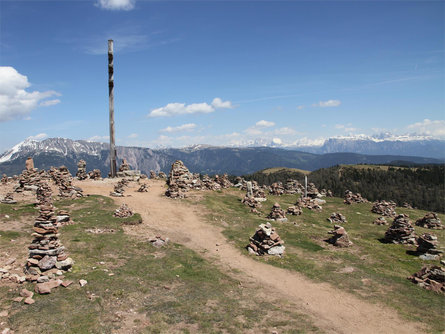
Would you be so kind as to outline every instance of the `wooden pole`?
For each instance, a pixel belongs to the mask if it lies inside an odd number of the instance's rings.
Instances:
[[[110,175],[112,178],[116,177],[116,157],[115,142],[114,119],[114,78],[113,55],[113,40],[108,40],[108,76],[109,98],[109,119],[110,141]]]
[[[305,175],[305,187],[304,194],[304,198],[307,198],[307,175]]]

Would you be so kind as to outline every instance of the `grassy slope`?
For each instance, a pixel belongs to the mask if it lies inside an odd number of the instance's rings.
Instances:
[[[305,316],[295,312],[291,305],[281,305],[273,301],[260,299],[254,289],[242,287],[239,282],[222,273],[218,268],[190,250],[176,244],[157,249],[145,241],[133,239],[124,233],[121,226],[122,220],[111,216],[114,206],[111,200],[105,197],[93,196],[73,201],[63,201],[55,203],[57,207],[69,209],[76,224],[62,227],[61,238],[75,264],[71,273],[67,273],[66,278],[76,282],[66,289],[59,287],[51,295],[35,296],[36,303],[29,306],[13,302],[7,325],[18,333],[35,333],[37,328],[39,333],[109,333],[126,326],[127,330],[134,328],[137,333],[186,333],[190,332],[209,333],[240,333],[277,330],[281,333],[318,332],[317,328],[308,321]],[[8,308],[21,287],[0,286],[0,308]],[[6,250],[12,236],[21,235],[24,250],[31,239],[30,233],[1,231],[0,251]],[[17,215],[27,213],[31,222],[36,210],[29,206],[18,206]],[[94,234],[86,232],[87,228],[102,228],[115,229],[116,233]],[[89,283],[81,289],[77,283],[78,279],[86,279]],[[0,217],[11,208],[0,204]],[[30,290],[34,287],[30,284],[25,284]],[[138,214],[134,219],[139,220]]]
[[[413,320],[421,321],[429,325],[432,332],[440,332],[444,330],[443,313],[445,302],[444,296],[422,289],[405,279],[421,268],[424,263],[438,264],[438,261],[423,261],[408,253],[416,248],[412,246],[385,244],[379,241],[383,236],[388,226],[378,226],[371,223],[378,215],[370,213],[371,202],[346,206],[341,198],[327,198],[321,214],[303,208],[304,213],[300,216],[288,216],[289,223],[273,223],[286,246],[286,255],[282,258],[265,257],[256,259],[277,266],[297,271],[312,279],[329,283],[344,290],[354,293],[372,302],[383,302],[397,310],[401,315]],[[209,217],[209,222],[214,222],[225,227],[225,236],[239,248],[243,249],[259,224],[268,221],[264,218],[270,211],[272,205],[276,200],[285,209],[296,201],[296,197],[290,195],[280,196],[268,196],[268,201],[263,203],[263,208],[260,217],[250,213],[248,208],[240,203],[242,193],[235,190],[224,192],[208,192],[203,202],[212,214]],[[349,221],[344,225],[354,244],[350,249],[339,249],[324,242],[332,225],[327,219],[333,211],[342,212]],[[416,233],[432,232],[438,236],[440,245],[445,245],[445,231],[434,231],[415,226]],[[408,213],[413,221],[424,215],[426,211],[397,208],[397,213]],[[341,273],[342,268],[353,267],[353,273]],[[439,215],[444,222],[444,215]]]
[[[278,167],[274,167],[276,168],[271,168],[265,169],[261,171],[260,172],[264,174],[271,174],[275,173],[279,171],[295,172],[296,172],[308,175],[311,173],[310,171],[294,168]]]

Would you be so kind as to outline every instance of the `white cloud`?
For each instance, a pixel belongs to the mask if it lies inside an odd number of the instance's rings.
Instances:
[[[318,103],[313,105],[313,106],[324,107],[336,107],[340,105],[341,103],[341,101],[339,100],[328,100],[326,101],[321,101]]]
[[[50,106],[55,105],[61,102],[59,99],[52,99],[54,100],[49,100],[41,102],[39,105],[40,106]]]
[[[87,139],[87,141],[98,142],[105,142],[109,140],[109,136],[104,136],[96,135],[94,136],[93,136]]]
[[[274,126],[275,124],[274,122],[263,120],[258,121],[255,125],[258,128],[265,128]]]
[[[38,135],[28,137],[27,139],[32,140],[41,140],[46,138],[49,136],[45,133],[41,133],[37,134]]]
[[[132,10],[134,7],[135,1],[133,0],[98,0],[97,5],[98,6],[104,9],[111,10],[127,10],[125,11]]]
[[[0,69],[0,122],[21,118],[27,118],[33,109],[39,106],[46,106],[56,104],[49,101],[40,101],[55,95],[57,96],[61,94],[54,91],[41,92],[37,91],[29,92],[25,90],[31,86],[26,75],[19,74],[15,68],[8,66],[2,66]]]
[[[437,137],[445,137],[445,120],[435,120],[425,119],[421,122],[418,122],[407,126],[407,127],[410,131],[414,131],[418,134],[423,135],[427,135]]]
[[[188,123],[179,126],[173,127],[169,126],[165,128],[160,130],[160,132],[175,133],[175,132],[188,131],[193,131],[196,127],[197,125],[193,123]]]
[[[138,134],[137,133],[133,133],[129,135],[128,138],[137,138],[138,136]]]
[[[297,105],[297,110],[301,110],[304,109],[304,105],[299,105],[298,107]]]
[[[281,145],[282,144],[282,140],[279,138],[273,138],[272,141],[273,144]]]
[[[151,117],[163,117],[170,116],[187,114],[204,113],[211,113],[218,109],[223,109],[232,108],[231,101],[223,101],[219,98],[214,98],[211,104],[205,103],[195,103],[187,105],[184,103],[170,103],[163,107],[158,108],[151,111],[148,116]]]

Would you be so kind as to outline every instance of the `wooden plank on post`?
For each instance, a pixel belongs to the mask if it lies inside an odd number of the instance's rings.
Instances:
[[[113,40],[108,40],[108,76],[109,98],[109,119],[110,141],[110,175],[112,178],[116,177],[116,157],[115,142],[114,119],[114,80],[113,47]]]

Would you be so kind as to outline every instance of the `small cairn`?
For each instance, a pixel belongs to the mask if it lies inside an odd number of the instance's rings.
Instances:
[[[333,194],[331,190],[327,190],[326,193],[326,197],[333,197]]]
[[[352,191],[348,190],[346,190],[345,193],[344,203],[350,205],[356,203],[364,203],[368,202],[368,200],[362,197],[360,193],[358,193],[354,194]]]
[[[39,215],[34,224],[33,230],[33,234],[34,239],[29,247],[29,256],[25,268],[25,274],[27,274],[27,280],[32,281],[37,281],[36,292],[41,293],[50,293],[51,289],[60,285],[61,281],[54,279],[56,270],[66,270],[70,269],[74,262],[65,252],[65,247],[60,243],[57,222],[52,203],[51,194],[46,192],[47,187],[44,187],[42,183],[40,188],[46,188],[38,193],[42,194],[45,193],[50,196],[46,199],[41,199],[38,201],[44,203],[39,206]]]
[[[347,222],[345,216],[340,213],[333,212],[330,217],[326,219],[330,222],[336,224],[343,224]]]
[[[127,181],[124,179],[120,180],[114,186],[114,191],[112,192],[110,192],[110,196],[117,197],[123,197],[124,195],[124,186],[126,185]]]
[[[412,209],[413,209],[412,205],[406,202],[404,202],[402,206],[403,208]]]
[[[124,159],[126,158],[122,159],[122,162],[119,168],[119,172],[123,172],[131,170],[130,169],[130,167],[126,159]]]
[[[285,189],[283,186],[282,182],[275,182],[271,184],[270,188],[269,193],[276,196],[280,196],[284,194],[285,193]]]
[[[118,209],[116,209],[113,215],[114,217],[123,218],[127,218],[133,216],[134,214],[130,208],[126,204],[122,204]]]
[[[169,242],[169,238],[163,237],[161,235],[157,235],[149,239],[149,241],[154,247],[158,248],[163,246]]]
[[[444,228],[437,214],[433,212],[431,212],[426,214],[423,218],[417,220],[415,224],[417,226],[419,226],[430,229],[442,229]]]
[[[411,244],[416,245],[416,238],[413,227],[410,220],[408,215],[402,214],[398,214],[395,218],[392,224],[388,229],[385,234],[384,240],[389,243],[400,244]]]
[[[445,293],[445,268],[438,266],[424,266],[421,270],[409,277],[407,279],[416,284],[428,290],[431,290],[438,293]]]
[[[150,170],[149,174],[151,175],[149,175],[150,179],[158,179],[157,175],[156,175],[155,171],[151,170]]]
[[[226,189],[232,187],[233,185],[230,181],[227,174],[223,174],[223,176],[215,175],[215,182],[221,186],[221,188]]]
[[[202,179],[201,184],[202,189],[217,191],[222,189],[221,188],[222,186],[218,183],[216,182],[216,178],[215,180],[211,179],[208,175],[204,175]]]
[[[333,236],[327,240],[330,243],[337,247],[342,247],[340,248],[349,247],[354,244],[349,240],[349,239],[348,235],[346,231],[342,226],[338,225],[334,225],[334,230],[327,232]]]
[[[307,196],[311,198],[316,198],[321,196],[319,191],[316,187],[314,183],[310,182],[308,185],[307,192]]]
[[[8,192],[2,200],[0,200],[0,203],[7,204],[16,204],[17,202],[13,197],[13,193],[9,192]]]
[[[6,174],[3,174],[3,175],[0,182],[2,183],[0,184],[7,184],[8,182],[8,178]]]
[[[273,228],[269,222],[265,224],[260,224],[253,237],[250,237],[250,243],[246,247],[249,252],[250,253],[261,256],[265,254],[278,256],[282,256],[285,250],[284,242],[279,236],[276,232],[274,226]]]
[[[300,197],[297,201],[295,205],[300,207],[301,208],[306,208],[313,211],[322,211],[322,207],[317,200],[318,199],[314,199],[307,197],[306,198]]]
[[[99,169],[93,169],[92,171],[88,172],[88,175],[89,179],[96,180],[100,180],[102,179],[101,172]]]
[[[294,215],[301,215],[302,213],[302,208],[298,206],[294,205],[287,208],[287,214]]]
[[[286,182],[285,186],[284,184],[284,190],[285,194],[295,194],[300,193],[300,194],[304,192],[304,188],[297,180],[293,179],[288,179]]]
[[[371,212],[379,214],[383,216],[394,218],[397,215],[395,211],[396,203],[393,201],[376,201],[375,203],[374,201],[372,208],[371,207]]]
[[[148,192],[148,185],[144,183],[142,184],[141,184],[139,188],[138,187],[137,192]]]
[[[279,203],[275,202],[273,206],[271,211],[267,217],[268,219],[272,219],[276,221],[283,222],[287,222],[286,214],[284,210],[282,210],[279,204]]]
[[[167,175],[163,172],[161,170],[158,174],[158,177],[161,179],[167,179]]]
[[[388,223],[384,217],[382,216],[377,218],[373,221],[373,224],[378,225],[388,225]]]
[[[440,257],[443,253],[443,251],[438,249],[438,241],[436,236],[432,234],[428,233],[424,233],[419,237],[417,239],[417,243],[418,245],[416,251],[421,254],[420,258],[424,260],[436,260],[440,258]]]
[[[84,180],[88,178],[88,175],[86,171],[86,164],[85,160],[81,159],[77,164],[77,167],[78,169],[76,173],[76,176],[78,180]]]

